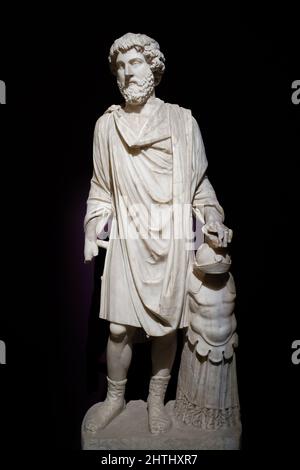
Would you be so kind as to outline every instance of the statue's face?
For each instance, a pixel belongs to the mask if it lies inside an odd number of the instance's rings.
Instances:
[[[145,103],[154,90],[154,77],[150,67],[146,61],[142,53],[133,48],[125,52],[119,52],[116,62],[117,70],[117,80],[119,88],[127,103],[136,105]]]

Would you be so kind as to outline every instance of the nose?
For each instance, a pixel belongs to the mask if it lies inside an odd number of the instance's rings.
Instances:
[[[128,76],[132,76],[133,74],[132,68],[131,64],[125,64],[125,75]]]

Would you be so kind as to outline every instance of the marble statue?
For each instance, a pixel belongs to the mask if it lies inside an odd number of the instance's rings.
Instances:
[[[93,172],[84,223],[85,231],[84,261],[89,262],[97,255],[99,246],[107,248],[101,291],[100,317],[110,322],[110,334],[107,347],[107,396],[94,413],[86,416],[84,423],[85,431],[92,433],[105,428],[126,408],[124,397],[128,371],[132,355],[132,340],[137,329],[142,329],[152,342],[152,367],[147,404],[149,430],[154,435],[168,432],[171,427],[171,419],[165,408],[164,400],[177,347],[177,329],[188,329],[188,345],[213,360],[232,355],[229,350],[234,341],[235,322],[231,310],[234,294],[233,280],[230,274],[202,276],[200,272],[192,278],[195,261],[193,245],[193,217],[201,224],[207,248],[215,251],[226,250],[233,232],[224,225],[224,213],[207,175],[207,160],[199,127],[190,110],[163,101],[155,96],[155,87],[159,84],[165,69],[165,59],[157,42],[146,35],[128,33],[116,40],[111,47],[109,55],[110,66],[124,100],[123,105],[113,105],[99,118],[95,126],[93,154]],[[189,395],[182,384],[188,373],[181,369],[181,385],[175,408],[179,418],[184,421],[184,406],[188,406]],[[196,371],[198,356],[188,358],[186,353],[184,361],[192,362]],[[190,377],[188,383],[196,387],[197,378]],[[193,291],[193,286],[199,290],[199,295]],[[109,242],[106,235],[109,226]],[[214,312],[215,303],[219,311]],[[223,333],[215,333],[215,328]]]

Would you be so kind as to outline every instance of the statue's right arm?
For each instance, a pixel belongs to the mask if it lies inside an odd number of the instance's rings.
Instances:
[[[109,115],[103,115],[97,122],[94,130],[93,153],[93,175],[91,181],[89,194],[87,202],[87,211],[84,221],[85,239],[84,256],[85,262],[91,261],[93,257],[97,256],[98,250],[97,238],[101,236],[105,226],[112,213],[111,202],[111,196],[109,172],[109,157],[107,144],[109,119]]]

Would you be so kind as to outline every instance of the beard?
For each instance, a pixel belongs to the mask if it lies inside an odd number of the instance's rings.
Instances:
[[[127,85],[121,85],[121,82],[117,81],[119,89],[125,100],[127,104],[136,105],[141,105],[145,103],[151,95],[154,89],[154,80],[153,73],[150,71],[148,75],[143,79],[134,79],[134,82]]]

